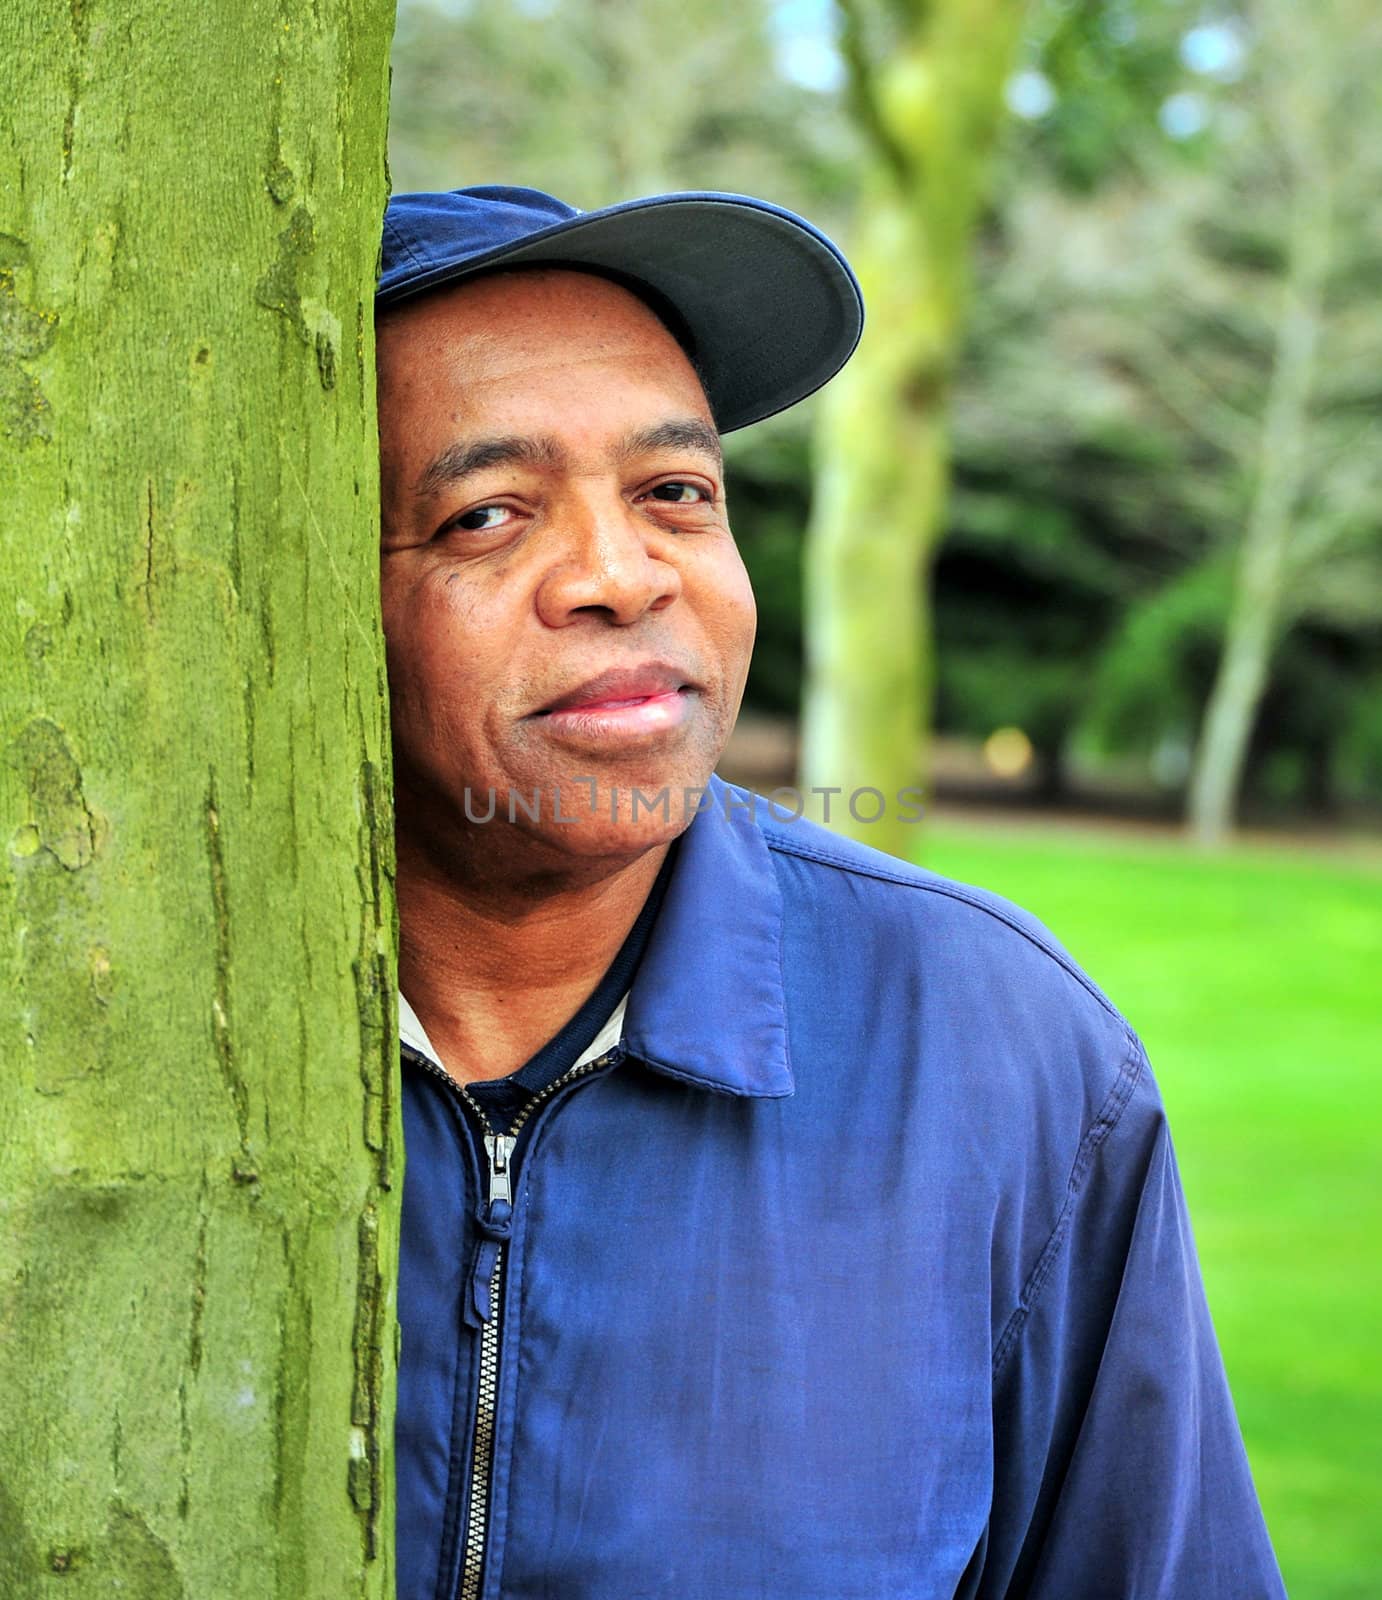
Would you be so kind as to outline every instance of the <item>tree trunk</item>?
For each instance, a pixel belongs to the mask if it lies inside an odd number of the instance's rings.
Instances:
[[[935,366],[948,352],[949,331],[936,325],[933,299],[915,286],[923,244],[913,209],[900,199],[880,195],[869,207],[850,250],[870,314],[871,329],[850,364],[822,398],[811,522],[806,551],[805,600],[808,665],[802,728],[802,787],[843,790],[828,814],[833,827],[901,856],[914,844],[916,825],[899,821],[898,791],[921,781],[921,746],[930,698],[931,620],[925,585],[943,514],[947,468],[947,441],[940,394],[945,380]],[[865,786],[882,792],[887,806],[878,821],[870,821],[879,803],[865,796],[851,810],[849,796]]]
[[[334,1600],[392,1595],[390,1443],[399,1139],[394,1080],[391,854],[385,684],[377,614],[377,467],[370,308],[383,200],[388,0],[288,9],[249,0],[210,9],[137,0],[15,1],[8,8],[0,130],[0,632],[6,656],[0,772],[0,1049],[0,1598],[29,1600],[57,1577],[70,1600]]]
[[[932,555],[943,530],[948,473],[948,393],[962,332],[973,230],[986,192],[990,153],[1001,118],[1001,98],[1024,9],[1019,0],[914,0],[887,56],[868,36],[857,0],[842,6],[854,104],[873,155],[851,252],[863,286],[869,321],[859,352],[823,398],[816,440],[816,487],[807,547],[805,613],[807,672],[802,741],[802,788],[870,786],[884,793],[888,809],[877,822],[872,798],[854,812],[837,801],[831,814],[841,830],[900,856],[915,852],[916,827],[900,819],[899,791],[925,781],[933,654],[929,578]]]
[[[1252,502],[1243,536],[1222,653],[1198,741],[1189,793],[1189,819],[1197,842],[1210,848],[1220,844],[1233,825],[1246,755],[1267,679],[1274,646],[1286,621],[1290,542],[1306,471],[1306,438],[1315,386],[1324,286],[1329,261],[1330,205],[1327,183],[1313,171],[1299,183],[1291,235],[1289,269],[1277,331],[1274,365],[1260,435]]]

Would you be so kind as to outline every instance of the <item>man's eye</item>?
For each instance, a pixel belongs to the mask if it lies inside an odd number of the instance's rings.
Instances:
[[[676,481],[658,485],[650,491],[652,496],[667,502],[683,504],[693,504],[705,501],[709,497],[701,487],[687,482]]]
[[[469,531],[486,531],[500,525],[500,521],[506,514],[506,507],[498,505],[487,505],[476,508],[460,515],[447,524],[447,528],[457,528]]]

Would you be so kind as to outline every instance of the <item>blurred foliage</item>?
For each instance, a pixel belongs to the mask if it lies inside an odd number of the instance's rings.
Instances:
[[[1237,544],[1250,511],[1281,307],[1292,203],[1276,108],[1291,87],[1289,58],[1262,48],[1271,0],[1034,0],[977,257],[966,350],[955,380],[949,525],[932,574],[938,647],[937,718],[943,731],[982,737],[1004,723],[1028,730],[1053,790],[1092,757],[1138,760],[1149,782],[1180,789],[1215,675],[1235,581]],[[587,207],[655,188],[716,188],[761,194],[802,211],[849,244],[859,202],[861,138],[846,108],[837,19],[826,0],[654,0],[636,7],[611,0],[401,1],[394,64],[392,171],[398,189],[496,182],[534,184]],[[1373,221],[1382,159],[1382,56],[1375,22],[1354,19],[1346,0],[1294,12],[1302,45],[1344,47],[1351,64],[1329,109],[1328,168],[1336,191],[1317,383],[1300,427],[1305,476],[1292,512],[1293,557],[1267,683],[1247,757],[1247,792],[1258,804],[1322,803],[1382,797],[1382,454],[1382,238]],[[763,710],[794,713],[802,674],[801,534],[810,512],[812,402],[728,441],[730,511],[760,598],[760,631],[748,698]]]
[[[636,195],[677,188],[765,193],[787,206],[815,210],[850,185],[844,108],[797,85],[776,70],[770,8],[763,0],[692,0],[690,16],[684,0],[449,0],[401,0],[394,51],[390,162],[396,191],[498,183],[538,186],[588,210]]]
[[[1193,744],[1214,687],[1230,618],[1257,626],[1264,690],[1237,695],[1249,790],[1256,798],[1321,803],[1371,792],[1362,701],[1382,649],[1382,454],[1374,447],[1382,400],[1376,356],[1382,352],[1382,244],[1369,212],[1379,170],[1382,102],[1375,90],[1382,49],[1377,23],[1348,0],[1329,0],[1305,17],[1269,0],[1229,8],[1155,3],[1085,6],[1048,2],[1037,11],[1022,79],[1049,98],[1041,117],[1012,127],[1006,170],[983,246],[978,297],[954,431],[959,484],[937,584],[942,618],[956,567],[969,585],[992,529],[975,530],[966,511],[968,479],[1036,492],[1038,506],[1066,512],[1061,567],[1084,571],[1088,546],[1112,557],[1106,585],[1065,599],[1085,615],[1090,649],[1066,662],[1065,745],[1151,757]],[[1244,559],[1245,540],[1271,539],[1273,516],[1280,525],[1275,568]],[[1319,228],[1329,235],[1318,293],[1305,283],[1300,257],[1320,250]],[[993,566],[1019,572],[1030,534],[1017,528]],[[941,714],[956,713],[944,684],[964,663],[943,650]],[[1313,345],[1288,384],[1304,320]],[[1326,186],[1333,194],[1327,215],[1312,210]],[[1033,592],[1043,606],[1062,603],[1050,590]],[[1309,55],[1314,81],[1293,60]]]

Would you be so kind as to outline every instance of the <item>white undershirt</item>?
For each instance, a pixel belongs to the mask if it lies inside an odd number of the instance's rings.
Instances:
[[[414,1010],[400,990],[398,997],[399,1034],[403,1042],[425,1056],[444,1071],[446,1070]],[[622,1035],[624,1016],[628,997],[627,992],[620,1000],[590,1045],[572,1065],[577,1066],[593,1060],[613,1047]]]

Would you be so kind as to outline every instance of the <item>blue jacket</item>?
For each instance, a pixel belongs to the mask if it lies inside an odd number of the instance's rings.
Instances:
[[[1141,1046],[1121,1017],[1040,926],[1011,905],[769,811],[713,780],[716,802],[686,832],[630,996],[622,1042],[532,1108],[516,1173],[493,1144],[483,1174],[457,1093],[404,1051],[406,1170],[400,1300],[402,1347],[397,1438],[399,1600],[952,1600],[1261,1600],[1282,1595],[1212,1330],[1161,1103]]]

